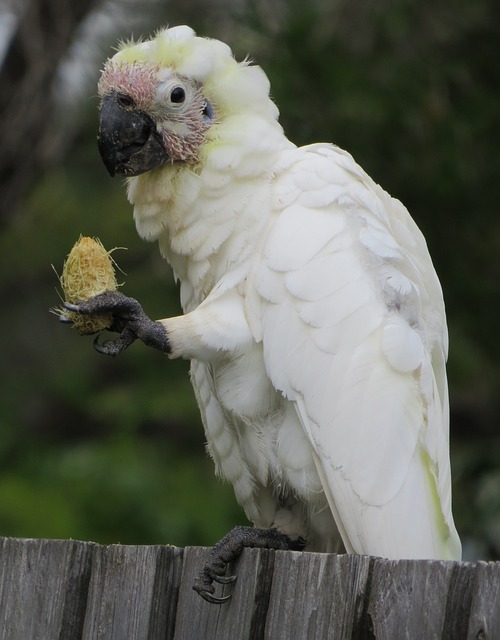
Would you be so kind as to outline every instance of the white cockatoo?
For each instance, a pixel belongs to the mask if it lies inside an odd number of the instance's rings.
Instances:
[[[100,100],[99,148],[108,172],[128,177],[128,192],[138,232],[145,240],[156,241],[179,281],[183,315],[152,322],[137,302],[118,293],[106,293],[69,308],[84,313],[112,311],[119,339],[95,345],[100,351],[114,356],[138,338],[176,358],[190,358],[192,381],[217,474],[232,483],[237,499],[256,528],[237,529],[236,543],[226,541],[215,548],[218,555],[202,576],[197,590],[214,602],[212,580],[227,581],[222,575],[233,550],[243,545],[289,547],[302,541],[306,549],[375,555],[390,558],[459,559],[462,550],[452,517],[446,368],[447,332],[442,292],[424,238],[404,206],[375,183],[346,152],[327,142],[298,148],[283,133],[265,72],[246,61],[237,63],[226,43],[199,37],[186,25],[159,31],[151,41],[124,44],[106,64],[99,82]]]

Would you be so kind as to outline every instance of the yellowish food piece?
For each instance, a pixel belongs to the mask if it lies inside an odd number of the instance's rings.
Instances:
[[[82,301],[109,290],[116,290],[118,285],[112,259],[109,253],[98,238],[80,237],[69,254],[64,264],[63,271],[60,281],[63,291],[65,301],[71,303]],[[92,315],[83,316],[75,312],[63,308],[54,310],[63,319],[72,322],[75,329],[82,335],[92,334],[110,327],[112,322],[112,314]]]

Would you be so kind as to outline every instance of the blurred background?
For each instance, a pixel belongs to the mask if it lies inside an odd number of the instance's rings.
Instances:
[[[139,298],[148,314],[156,318],[179,314],[178,293],[168,265],[160,259],[157,247],[138,239],[121,179],[109,179],[96,149],[97,83],[100,68],[120,38],[147,36],[162,25],[190,24],[199,34],[226,40],[240,60],[248,54],[268,72],[285,131],[296,144],[330,140],[350,151],[376,181],[405,203],[426,236],[445,293],[451,342],[449,368],[454,511],[466,558],[500,559],[500,343],[498,336],[500,273],[500,153],[500,5],[497,0],[328,0],[236,0],[78,0],[1,0],[0,5],[0,369],[0,536],[76,538],[100,542],[193,544],[210,545],[234,525],[247,522],[230,489],[215,478],[188,377],[188,363],[166,361],[162,355],[136,344],[115,361],[96,354],[90,337],[82,338],[48,311],[59,303],[57,274],[79,234],[99,237],[107,248],[128,247],[112,254],[124,272],[124,293]]]

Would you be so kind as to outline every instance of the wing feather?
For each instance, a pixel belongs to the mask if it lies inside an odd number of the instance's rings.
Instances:
[[[283,210],[272,230],[267,243],[264,256],[270,268],[276,271],[286,272],[301,267],[318,254],[318,253],[330,239],[338,234],[340,226],[344,224],[340,217],[330,215],[328,210],[308,208],[295,203]],[[304,217],[308,222],[304,226]]]
[[[391,557],[459,557],[460,546],[451,515],[446,378],[444,364],[448,344],[441,290],[422,235],[402,204],[392,199],[361,170],[347,153],[324,144],[288,151],[276,179],[276,220],[271,227],[254,282],[261,308],[251,312],[259,321],[267,372],[275,387],[292,401],[313,449],[319,476],[347,550]]]

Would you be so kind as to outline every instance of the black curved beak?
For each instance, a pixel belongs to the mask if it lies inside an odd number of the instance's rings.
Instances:
[[[104,98],[100,110],[99,126],[97,138],[99,153],[110,175],[136,176],[161,166],[167,162],[169,157],[164,148],[161,138],[151,117],[142,111],[123,108],[118,102],[116,93]]]

